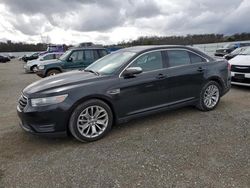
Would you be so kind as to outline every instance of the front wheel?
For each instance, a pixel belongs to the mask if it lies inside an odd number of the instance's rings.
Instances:
[[[74,110],[71,116],[69,124],[69,128],[72,135],[78,140],[83,142],[86,141],[94,141],[99,139],[106,135],[110,130],[113,123],[113,115],[111,110],[109,106],[104,102],[100,100],[94,99],[92,99],[81,104]]]
[[[209,111],[214,109],[218,104],[220,100],[220,90],[221,92],[220,86],[217,82],[213,81],[208,81],[203,87],[200,93],[200,96],[199,101],[196,107],[202,111]]]

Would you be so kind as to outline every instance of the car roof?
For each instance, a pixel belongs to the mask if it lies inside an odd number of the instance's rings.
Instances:
[[[50,52],[43,55],[54,54],[62,54],[66,52]]]
[[[71,50],[84,50],[88,49],[97,50],[101,50],[99,49],[103,50],[107,50],[105,48],[101,47],[75,47],[68,49]]]
[[[197,53],[202,56],[211,61],[215,60],[213,58],[209,56],[205,53],[196,48],[191,47],[182,45],[141,45],[143,46],[138,46],[130,47],[119,50],[117,51],[122,51],[133,52],[139,54],[149,51],[155,50],[168,49],[174,49],[172,48],[181,49],[179,48],[183,49],[190,50],[196,53]]]
[[[180,48],[194,51],[195,52],[202,53],[201,51],[196,48],[191,47],[182,45],[141,45],[143,46],[138,46],[130,47],[122,49],[120,50],[127,51],[138,53],[142,53],[147,51],[158,50],[164,49],[168,49],[172,48],[171,49],[175,48],[178,49]]]
[[[122,49],[122,50],[127,51],[136,52],[136,53],[152,50],[163,49],[174,48],[178,48],[193,49],[193,48],[182,45],[144,45],[140,46],[135,46]]]

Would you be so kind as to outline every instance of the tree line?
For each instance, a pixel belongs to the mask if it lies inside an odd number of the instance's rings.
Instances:
[[[131,40],[127,42],[124,41],[117,44],[115,46],[127,47],[131,46],[140,45],[183,45],[204,44],[211,43],[226,42],[241,41],[250,40],[250,33],[237,33],[237,34],[226,36],[222,34],[200,34],[181,36],[143,36],[138,38],[134,40]]]
[[[108,47],[113,47],[117,46],[122,47],[126,47],[138,45],[185,45],[202,44],[211,43],[226,42],[241,41],[250,40],[250,33],[237,33],[235,34],[230,36],[226,36],[222,34],[200,34],[181,36],[143,36],[136,39],[125,42],[125,41],[116,44],[105,46]],[[10,41],[5,42],[0,42],[0,52],[21,52],[28,51],[45,51],[47,47],[47,44],[41,43],[33,44],[23,43],[21,42],[17,43],[13,43]]]

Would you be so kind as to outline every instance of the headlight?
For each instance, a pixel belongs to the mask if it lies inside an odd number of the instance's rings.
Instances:
[[[60,103],[64,101],[68,95],[69,94],[66,94],[64,95],[55,96],[51,97],[39,98],[31,99],[31,105],[34,107],[41,106],[45,106],[49,105],[56,104]]]
[[[39,64],[38,69],[44,69],[45,68],[44,65],[40,65]]]

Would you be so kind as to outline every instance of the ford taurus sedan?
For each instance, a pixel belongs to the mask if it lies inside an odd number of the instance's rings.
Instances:
[[[221,98],[230,88],[230,67],[225,59],[218,61],[195,49],[182,46],[138,46],[119,50],[104,57],[89,66],[85,69],[65,73],[43,79],[32,84],[26,87],[22,92],[17,109],[21,127],[30,133],[44,135],[66,135],[68,132],[80,141],[94,141],[100,139],[109,132],[114,124],[123,122],[150,114],[166,110],[190,105],[194,106],[203,111],[213,110],[218,104]]]

